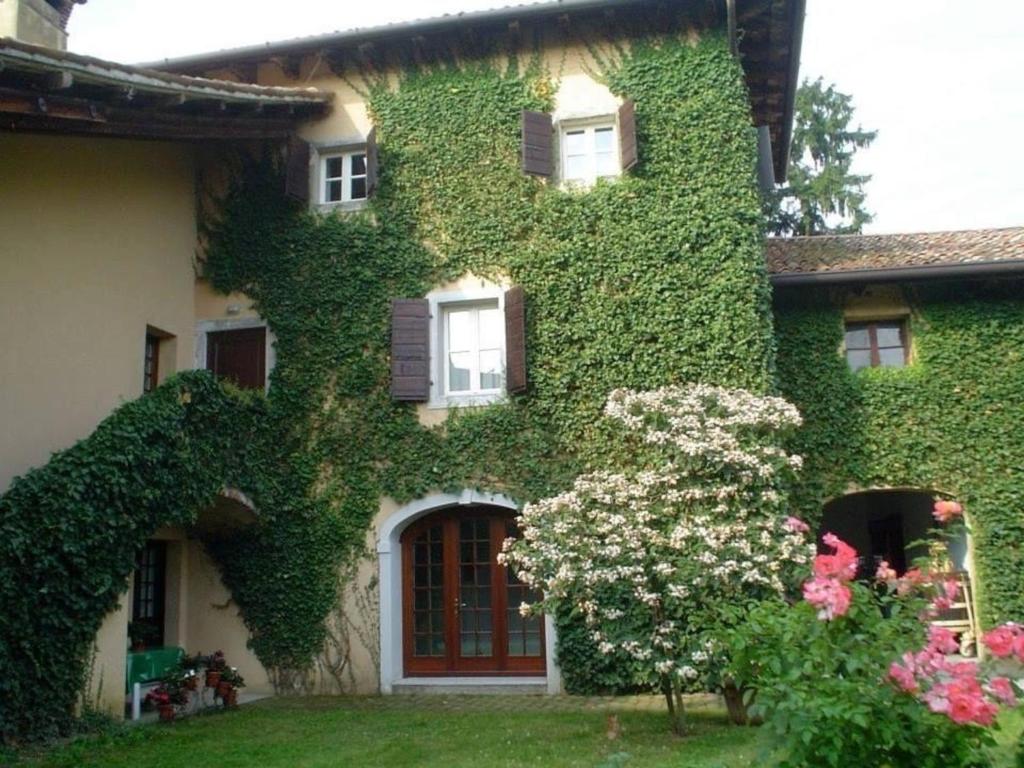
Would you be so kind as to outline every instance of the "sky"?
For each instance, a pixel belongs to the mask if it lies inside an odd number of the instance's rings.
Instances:
[[[873,176],[867,188],[867,205],[876,217],[864,232],[891,233],[1024,225],[1024,3],[1019,0],[809,0],[801,62],[801,77],[821,77],[855,98],[856,122],[879,133],[872,147],[858,152],[853,171]],[[504,0],[377,0],[366,5],[335,0],[287,0],[286,4],[238,0],[91,0],[74,11],[69,27],[70,50],[116,61],[135,63],[338,30],[499,6]]]

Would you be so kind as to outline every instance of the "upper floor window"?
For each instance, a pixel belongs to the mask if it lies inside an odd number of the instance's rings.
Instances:
[[[214,373],[218,378],[230,380],[242,388],[263,390],[266,383],[266,327],[252,327],[210,332],[206,333],[206,368]]]
[[[504,318],[497,299],[477,304],[456,303],[442,306],[442,325],[444,372],[444,396],[457,396],[499,394],[504,386],[504,349],[505,335]]]
[[[561,129],[560,145],[562,152],[562,180],[567,183],[581,185],[591,185],[601,178],[612,178],[620,175],[621,170],[615,121],[609,117],[608,121],[581,126],[563,125]]]
[[[845,348],[847,361],[851,370],[855,371],[868,367],[904,367],[908,359],[907,326],[903,320],[891,320],[868,322],[847,322],[845,329]]]
[[[365,151],[356,151],[327,154],[321,156],[321,203],[325,204],[365,200],[367,196],[367,157]]]

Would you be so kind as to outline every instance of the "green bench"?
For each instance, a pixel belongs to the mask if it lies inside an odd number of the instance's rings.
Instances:
[[[184,649],[179,647],[161,647],[135,652],[128,651],[127,655],[126,678],[126,695],[132,696],[132,718],[137,719],[141,704],[141,689],[155,684],[178,665],[185,654]]]

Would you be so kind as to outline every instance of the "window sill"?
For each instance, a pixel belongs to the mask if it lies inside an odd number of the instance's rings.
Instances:
[[[327,214],[337,212],[353,212],[362,210],[366,208],[368,204],[368,199],[361,199],[352,201],[321,203],[317,203],[313,206],[316,211],[323,214]]]
[[[505,402],[507,397],[504,392],[467,395],[451,395],[428,401],[427,408],[433,410],[470,407],[480,407]]]

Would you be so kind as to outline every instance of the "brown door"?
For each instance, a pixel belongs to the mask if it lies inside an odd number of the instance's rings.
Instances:
[[[512,517],[507,511],[485,507],[476,507],[465,510],[438,513],[414,524],[402,535],[403,577],[403,616],[405,675],[506,675],[542,673],[545,669],[543,620],[539,617],[523,618],[519,613],[520,603],[534,601],[537,596],[496,561],[505,537],[516,534]]]
[[[207,368],[218,377],[230,380],[242,388],[263,389],[265,385],[266,328],[257,328],[212,332],[207,335]]]

